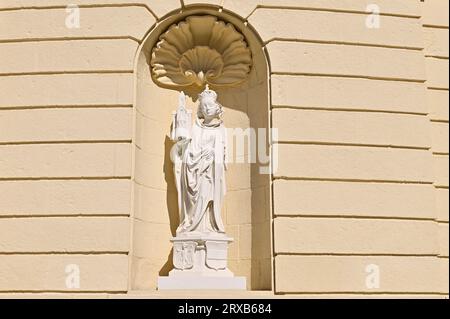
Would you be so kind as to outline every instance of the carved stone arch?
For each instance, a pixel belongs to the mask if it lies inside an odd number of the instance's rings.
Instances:
[[[174,26],[193,16],[209,16],[232,27],[241,34],[250,52],[250,63],[246,79],[232,85],[216,85],[215,89],[219,96],[219,101],[225,108],[224,120],[227,127],[245,130],[249,128],[262,129],[266,132],[270,127],[270,98],[268,61],[263,44],[256,32],[240,18],[232,13],[218,10],[214,7],[198,6],[190,6],[173,12],[160,21],[148,34],[138,50],[135,65],[135,99],[134,103],[135,127],[133,158],[134,164],[133,177],[132,242],[130,257],[130,290],[156,290],[157,276],[166,276],[173,266],[170,239],[175,233],[178,221],[177,197],[170,157],[170,150],[172,143],[168,137],[170,131],[171,113],[176,109],[180,87],[174,87],[157,81],[152,73],[152,54],[162,35]],[[259,170],[271,164],[260,158],[264,162],[250,163],[231,163],[227,175],[228,192],[226,196],[223,213],[227,234],[236,240],[229,248],[228,264],[230,269],[237,276],[247,276],[248,290],[273,290],[273,281],[271,220],[271,175],[261,174]],[[187,108],[195,109],[197,104],[191,100]],[[247,151],[244,155],[249,158]],[[195,98],[195,91],[191,95]]]

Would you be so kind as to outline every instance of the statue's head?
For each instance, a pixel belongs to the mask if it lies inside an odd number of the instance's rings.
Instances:
[[[199,119],[211,120],[216,118],[218,119],[222,116],[223,112],[223,108],[217,101],[217,93],[212,90],[211,91],[207,85],[206,88],[199,96],[199,106],[198,110],[197,115]]]

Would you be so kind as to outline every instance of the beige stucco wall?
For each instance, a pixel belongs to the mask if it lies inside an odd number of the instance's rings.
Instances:
[[[278,169],[270,180],[270,217],[272,223],[271,250],[267,256],[272,256],[270,293],[298,296],[358,296],[394,294],[404,296],[444,296],[448,294],[448,144],[448,0],[350,0],[346,1],[298,0],[247,0],[203,1],[204,6],[188,7],[199,2],[187,0],[102,0],[54,1],[11,0],[0,3],[0,293],[63,292],[127,293],[133,288],[133,260],[137,249],[148,255],[150,250],[171,249],[166,240],[143,242],[136,248],[136,216],[143,205],[165,206],[151,201],[150,191],[141,191],[141,202],[136,197],[137,156],[135,146],[147,138],[147,131],[135,129],[147,119],[138,115],[138,58],[147,35],[162,21],[182,10],[210,10],[248,24],[268,58],[269,110],[265,110],[273,127],[280,130]],[[65,25],[67,3],[75,3],[81,6],[81,29],[68,29]],[[67,289],[65,267],[69,264],[79,264],[81,273],[81,289]],[[380,29],[370,29],[365,26],[367,4],[379,4],[381,23]],[[380,289],[368,289],[365,285],[366,267],[371,264],[379,265]],[[144,219],[141,238],[160,230],[163,238],[170,236],[170,226],[163,230],[145,224],[146,215]],[[176,93],[155,93],[169,111],[169,99],[176,98]],[[151,215],[158,223],[170,225],[170,221],[159,221],[168,215],[159,211]],[[237,122],[251,118],[235,116]],[[164,151],[147,144],[155,152]],[[166,192],[167,184],[157,190]]]
[[[428,116],[431,134],[431,151],[433,155],[433,161],[434,177],[433,181],[435,204],[435,219],[438,231],[438,259],[448,263],[441,275],[448,277],[449,239],[449,195],[448,191],[449,183],[449,119],[448,115],[449,109],[449,85],[448,81],[449,75],[449,20],[448,13],[449,1],[440,1],[432,0],[421,3],[422,15],[422,23],[424,35],[424,49],[426,77]]]

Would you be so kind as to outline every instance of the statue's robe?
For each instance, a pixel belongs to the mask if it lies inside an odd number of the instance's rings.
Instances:
[[[225,175],[225,171],[226,165],[225,161],[227,136],[226,135],[226,129],[221,122],[207,126],[202,123],[198,118],[192,128],[190,141],[185,144],[181,153],[181,166],[178,166],[177,183],[179,199],[180,217],[180,225],[176,233],[199,231],[197,232],[213,232],[224,233],[225,231],[221,216],[221,208],[224,196],[226,192]],[[212,155],[208,157],[208,152]]]

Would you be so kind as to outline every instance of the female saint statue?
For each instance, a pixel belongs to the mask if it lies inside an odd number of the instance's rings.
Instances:
[[[188,234],[193,235],[210,234],[214,233],[226,235],[221,216],[221,208],[226,189],[225,181],[227,137],[226,130],[221,119],[223,108],[217,101],[217,94],[207,87],[199,96],[199,104],[196,118],[193,125],[190,112],[186,108],[186,98],[183,91],[180,95],[179,107],[174,116],[171,138],[177,142],[172,150],[172,156],[178,193],[178,203],[180,214],[180,224],[177,230],[177,237]]]

